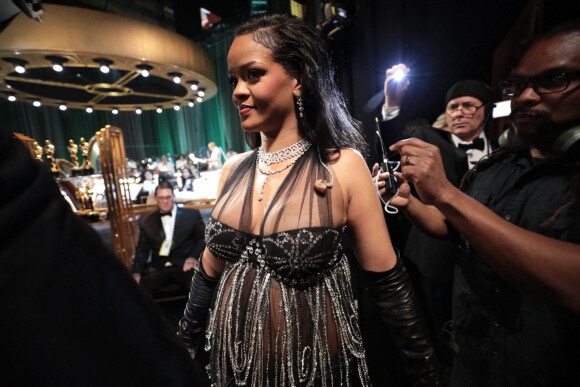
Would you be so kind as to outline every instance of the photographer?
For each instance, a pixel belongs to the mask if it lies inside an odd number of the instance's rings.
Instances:
[[[426,232],[441,237],[453,235],[455,229],[464,239],[464,251],[459,260],[453,300],[453,334],[456,350],[451,381],[452,386],[480,385],[555,386],[569,385],[579,379],[580,311],[580,217],[578,151],[578,138],[580,131],[580,57],[577,48],[580,44],[580,19],[549,33],[532,45],[510,77],[501,83],[504,95],[511,98],[511,119],[516,129],[516,140],[475,167],[466,178],[462,193],[446,178],[439,148],[417,139],[404,140],[392,146],[391,150],[399,152],[403,161],[401,195],[392,201]],[[408,182],[413,184],[421,200],[408,194]]]
[[[441,155],[445,176],[453,186],[458,187],[465,173],[471,168],[484,156],[488,155],[494,148],[493,142],[485,134],[484,129],[491,114],[492,106],[491,92],[488,86],[477,80],[463,80],[454,84],[448,91],[445,98],[445,118],[447,131],[427,126],[414,128],[413,136],[437,147]],[[454,268],[460,252],[454,243],[429,236],[416,226],[411,226],[405,246],[405,255],[417,269],[412,272],[414,283],[424,303],[424,308],[440,359],[450,367],[452,359],[452,354],[448,346],[448,332],[451,319],[451,304]],[[385,103],[382,110],[384,120],[381,124],[382,132],[397,131],[402,124],[398,118],[400,102],[411,83],[408,76],[410,69],[403,64],[398,64],[387,70],[384,90],[385,94]],[[378,173],[378,164],[373,167],[373,177]]]

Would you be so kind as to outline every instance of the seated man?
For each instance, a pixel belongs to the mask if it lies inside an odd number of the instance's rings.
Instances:
[[[153,296],[159,295],[160,292],[169,291],[186,294],[193,274],[193,269],[196,265],[196,259],[202,252],[205,246],[204,239],[205,226],[199,211],[195,209],[179,208],[174,204],[174,197],[172,185],[165,181],[159,184],[155,191],[155,197],[159,210],[142,218],[139,223],[139,238],[136,250],[133,270],[135,279]]]

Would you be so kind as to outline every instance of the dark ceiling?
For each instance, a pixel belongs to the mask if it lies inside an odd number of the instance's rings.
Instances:
[[[189,38],[194,39],[202,33],[200,13],[200,8],[205,8],[218,15],[224,23],[246,17],[250,11],[251,0],[130,0],[46,0],[41,3],[50,4],[56,4],[90,8],[101,11],[109,12],[155,24],[177,32]]]

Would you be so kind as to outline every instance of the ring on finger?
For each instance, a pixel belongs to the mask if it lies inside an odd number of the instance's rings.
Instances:
[[[410,155],[406,155],[405,162],[406,165],[409,165],[410,163]]]

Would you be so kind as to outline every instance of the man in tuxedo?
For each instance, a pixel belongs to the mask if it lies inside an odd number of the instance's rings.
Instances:
[[[446,177],[455,187],[459,186],[464,175],[470,169],[483,157],[492,152],[495,147],[484,131],[493,106],[489,87],[478,80],[463,80],[454,84],[448,91],[445,98],[445,116],[446,130],[438,129],[428,126],[416,128],[412,136],[439,147]],[[423,233],[417,226],[411,226],[405,245],[404,255],[412,262],[411,272],[414,283],[422,300],[427,320],[431,328],[438,354],[443,363],[450,366],[452,354],[446,344],[447,340],[448,323],[451,319],[451,307],[453,280],[456,259],[459,255],[459,248],[449,241],[435,238]],[[399,131],[403,124],[398,117],[400,102],[410,83],[406,76],[409,70],[403,63],[387,69],[385,85],[385,103],[382,109],[383,121],[380,129],[387,132]],[[378,165],[374,165],[373,176],[378,172]],[[402,159],[403,164],[407,161]]]
[[[197,263],[197,258],[202,253],[205,246],[204,239],[205,225],[199,211],[195,209],[179,208],[174,203],[173,187],[170,182],[163,181],[156,187],[155,196],[159,210],[142,218],[139,223],[139,238],[136,250],[133,271],[135,279],[151,294],[155,297],[159,293],[174,292],[186,294],[193,273],[193,269]]]

